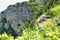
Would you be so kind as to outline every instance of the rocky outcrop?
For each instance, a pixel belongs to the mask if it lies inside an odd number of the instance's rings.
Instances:
[[[25,4],[22,6],[19,5],[18,7],[13,5],[7,7],[7,9],[2,12],[2,11],[0,15],[1,17],[0,17],[0,20],[1,20],[1,18],[6,18],[6,20],[8,22],[4,23],[4,27],[8,30],[8,29],[11,26],[17,34],[19,34],[18,30],[20,31],[21,28],[19,29],[19,27],[18,26],[21,25],[25,20],[31,20],[32,17],[31,15],[33,14],[29,11],[32,10],[28,6],[27,4]],[[20,24],[18,25],[18,24]],[[1,23],[0,24],[1,24]],[[1,26],[1,25],[0,26]]]
[[[43,23],[41,22],[48,21],[46,20],[50,19],[50,15],[41,15],[37,20],[37,22],[36,22],[40,28],[42,26],[39,26]]]

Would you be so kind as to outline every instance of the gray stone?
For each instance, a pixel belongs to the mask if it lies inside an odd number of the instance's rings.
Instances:
[[[12,27],[17,34],[20,32],[17,30],[21,30],[18,28],[18,24],[22,24],[25,20],[31,20],[32,15],[31,17],[32,12],[31,14],[30,10],[31,10],[28,6],[24,5],[25,6],[13,7],[15,6],[10,6],[5,10],[1,13],[2,17],[6,18],[7,22],[8,22],[10,23],[6,23],[5,22],[4,27],[7,29],[7,31],[11,24],[11,29]],[[0,19],[1,19],[1,18],[0,17]]]
[[[8,30],[10,26],[9,23],[5,23],[4,26],[5,29]]]
[[[1,12],[0,15],[0,22],[2,18]]]

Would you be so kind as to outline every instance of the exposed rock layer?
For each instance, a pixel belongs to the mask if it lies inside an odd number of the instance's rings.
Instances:
[[[18,35],[20,31],[18,31],[22,28],[17,25],[19,24],[20,25],[26,20],[30,20],[31,19],[31,15],[32,13],[30,11],[30,7],[29,9],[28,5],[23,5],[25,6],[17,6],[19,7],[13,6],[9,6],[5,11],[1,12],[0,17],[0,21],[3,19],[1,18],[6,18],[6,21],[8,22],[4,22],[4,27],[8,30],[9,27],[11,26]],[[1,21],[0,24],[1,28],[2,27],[2,23]]]

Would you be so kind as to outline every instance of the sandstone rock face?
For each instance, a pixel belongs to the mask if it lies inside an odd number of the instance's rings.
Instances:
[[[2,17],[2,18],[6,18],[7,22],[7,23],[4,24],[4,26],[7,30],[10,26],[8,25],[12,25],[11,26],[17,34],[20,32],[16,32],[21,29],[18,28],[18,24],[20,24],[20,25],[26,20],[30,20],[31,19],[31,15],[30,8],[28,6],[24,5],[24,6],[15,7],[13,6],[9,6],[5,11],[1,12],[0,16],[3,16]],[[0,22],[0,24],[1,24],[1,23]],[[1,17],[0,18],[1,19]]]

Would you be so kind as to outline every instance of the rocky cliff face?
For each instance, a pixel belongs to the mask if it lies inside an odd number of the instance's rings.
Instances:
[[[30,20],[31,18],[31,14],[33,14],[29,11],[32,10],[27,6],[29,5],[24,4],[26,5],[20,6],[17,7],[12,5],[13,6],[8,6],[6,10],[0,13],[0,22],[1,20],[0,24],[1,28],[3,24],[2,19],[3,21],[6,20],[6,22],[4,22],[4,27],[8,30],[9,27],[12,27],[17,34],[21,31],[18,31],[22,28],[18,27],[20,25],[26,20]]]

